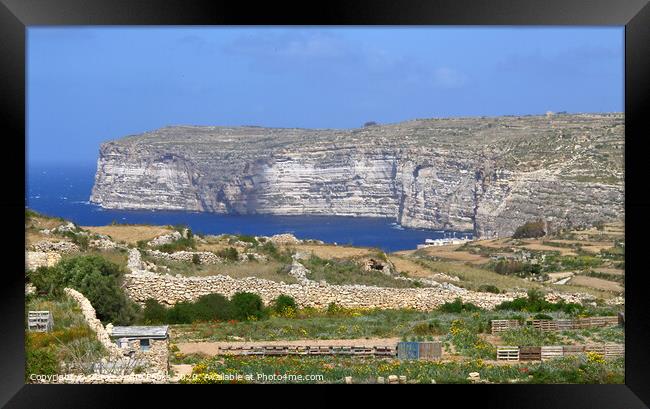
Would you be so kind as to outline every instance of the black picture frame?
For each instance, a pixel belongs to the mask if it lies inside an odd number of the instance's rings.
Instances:
[[[0,403],[12,407],[131,407],[124,393],[134,390],[125,386],[24,385],[24,284],[19,273],[24,267],[24,244],[17,240],[23,233],[25,185],[20,176],[25,174],[25,43],[27,26],[46,25],[380,25],[604,25],[625,26],[625,135],[626,282],[626,384],[622,385],[493,385],[478,388],[471,393],[452,387],[432,385],[436,390],[388,393],[399,398],[430,399],[443,403],[443,396],[453,397],[454,406],[477,398],[489,407],[508,408],[538,407],[553,408],[640,408],[650,404],[650,382],[647,378],[650,338],[650,309],[644,291],[644,234],[650,226],[647,215],[650,208],[650,196],[644,182],[646,171],[643,146],[648,136],[648,101],[650,97],[650,7],[647,0],[502,0],[388,1],[384,0],[287,3],[265,2],[261,3],[201,1],[104,0],[0,0],[0,95],[2,130],[6,152],[0,161],[5,189],[1,202],[6,226],[13,230],[4,248],[11,265],[5,265],[2,286],[2,339],[4,347],[0,357],[4,376],[0,386]],[[291,402],[286,393],[241,395],[244,401],[257,397],[269,401],[273,396]],[[145,393],[149,406],[169,395],[159,390]],[[318,402],[341,400],[343,395],[318,393]],[[362,395],[386,396],[385,390],[374,389]],[[209,395],[230,395],[232,391],[213,391],[201,391]]]

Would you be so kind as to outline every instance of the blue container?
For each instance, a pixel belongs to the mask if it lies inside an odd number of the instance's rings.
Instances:
[[[419,359],[419,342],[399,342],[397,348],[397,352],[398,359],[407,360],[415,360]]]

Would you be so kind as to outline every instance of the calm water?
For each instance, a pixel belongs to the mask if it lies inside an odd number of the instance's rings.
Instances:
[[[32,166],[28,169],[26,206],[47,215],[59,216],[81,225],[95,226],[109,224],[114,221],[121,223],[141,223],[163,225],[187,224],[195,233],[214,234],[228,233],[232,234],[269,235],[284,233],[291,233],[300,238],[318,239],[329,243],[348,244],[362,246],[378,247],[386,251],[394,251],[414,248],[428,238],[432,239],[453,236],[460,237],[467,234],[459,233],[402,228],[396,225],[393,220],[359,217],[244,215],[224,215],[207,213],[172,211],[139,211],[105,210],[88,202],[94,179],[95,167]]]

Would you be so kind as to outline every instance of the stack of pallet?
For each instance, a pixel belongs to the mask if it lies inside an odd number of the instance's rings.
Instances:
[[[396,353],[395,347],[385,346],[332,346],[300,345],[302,346],[290,345],[244,346],[232,346],[224,346],[219,348],[220,353],[225,354],[257,355],[268,356],[301,355],[338,355],[361,356],[383,356],[394,357]]]
[[[606,344],[602,345],[588,345],[544,346],[539,347],[523,346],[497,346],[497,360],[518,361],[527,361],[538,360],[545,361],[551,359],[591,352],[597,353],[606,358],[612,358],[624,356],[624,344]]]

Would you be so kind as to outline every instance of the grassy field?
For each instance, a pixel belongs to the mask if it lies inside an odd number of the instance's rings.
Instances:
[[[357,284],[382,287],[410,288],[419,286],[417,282],[396,279],[392,276],[379,271],[364,271],[359,262],[355,260],[325,259],[313,256],[311,258],[301,261],[304,266],[311,271],[306,277],[314,281],[319,281],[323,280],[330,284]]]
[[[426,312],[403,309],[397,310],[337,309],[332,312],[307,308],[288,316],[273,315],[267,320],[255,321],[207,322],[172,326],[172,338],[174,342],[199,341],[228,341],[235,337],[250,341],[263,340],[335,339],[386,338],[396,337],[406,340],[443,336],[450,332],[453,320],[462,320],[474,333],[485,334],[490,332],[490,319],[524,319],[533,317],[535,314],[516,311],[485,311],[450,313],[439,311]],[[609,308],[598,308],[590,310],[590,315],[615,315],[618,310]],[[554,318],[568,318],[571,316],[561,312],[550,312],[546,314]]]
[[[178,261],[172,261],[156,258],[143,254],[143,259],[157,264],[169,268],[169,274],[180,274],[184,276],[199,276],[226,275],[235,278],[255,277],[290,284],[297,283],[296,279],[288,274],[288,265],[277,261],[271,260],[267,262],[246,261],[241,263],[235,262],[225,262],[221,264],[196,264]]]
[[[112,238],[114,241],[128,243],[126,244],[136,245],[138,241],[145,240],[150,240],[158,236],[171,233],[173,229],[167,226],[135,225],[109,225],[105,226],[84,226],[82,228],[93,233],[106,235]]]

